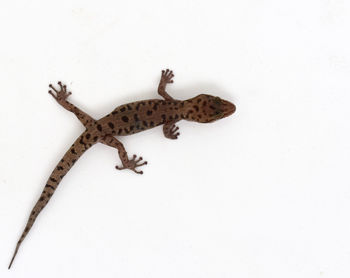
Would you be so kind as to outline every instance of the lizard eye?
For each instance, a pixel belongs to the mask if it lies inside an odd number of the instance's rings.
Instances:
[[[216,111],[216,113],[215,113],[217,117],[218,118],[222,118],[224,114],[222,111]]]
[[[220,105],[221,103],[221,101],[219,97],[215,97],[214,100],[215,105]]]

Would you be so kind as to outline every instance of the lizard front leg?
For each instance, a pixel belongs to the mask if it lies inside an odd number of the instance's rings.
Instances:
[[[158,90],[159,95],[160,95],[166,100],[174,100],[165,90],[167,84],[169,83],[173,83],[173,81],[172,79],[174,76],[173,72],[171,70],[167,69],[166,71],[162,70],[161,79],[159,83]]]
[[[177,120],[172,120],[174,121],[166,122],[163,126],[163,133],[166,138],[173,139],[177,139],[180,134],[181,133],[177,132],[179,129],[179,127],[174,124],[179,121]]]
[[[71,94],[71,92],[67,92],[67,90],[66,85],[63,85],[59,80],[58,84],[61,88],[59,90],[55,89],[50,83],[49,87],[55,92],[55,94],[50,90],[49,89],[49,94],[51,94],[58,103],[67,110],[75,114],[76,116],[83,125],[87,128],[92,125],[95,121],[93,118],[81,110],[71,103],[67,101],[67,99]]]
[[[147,161],[143,161],[142,157],[137,158],[136,154],[130,159],[129,159],[126,151],[122,143],[114,137],[110,135],[107,135],[101,139],[100,140],[101,143],[105,144],[114,148],[118,149],[118,153],[120,158],[122,162],[122,166],[116,166],[115,168],[119,170],[128,169],[132,170],[133,171],[138,174],[143,174],[143,171],[140,171],[136,170],[136,168],[147,164]]]

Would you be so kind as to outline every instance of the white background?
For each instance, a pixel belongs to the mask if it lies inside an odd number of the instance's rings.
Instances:
[[[138,1],[27,1],[3,0],[0,5],[0,85],[1,152],[0,163],[0,277],[186,277],[190,278],[263,277],[350,277],[350,180],[349,175],[350,155],[350,43],[349,38],[350,16],[350,2],[345,0],[328,0],[162,1],[158,0]],[[49,83],[63,80],[73,92],[70,100],[92,116],[99,119],[120,104],[155,97],[161,69],[168,67],[175,71],[175,83],[167,89],[175,98],[186,99],[203,92],[217,95],[235,103],[238,111],[232,116],[213,124],[179,123],[181,134],[178,140],[167,140],[159,128],[121,139],[130,154],[142,155],[149,162],[142,176],[129,171],[115,171],[114,166],[120,163],[116,150],[99,144],[88,151],[67,175],[25,240],[10,271],[7,267],[17,241],[50,173],[66,150],[84,129],[77,119],[58,105],[47,92]]]

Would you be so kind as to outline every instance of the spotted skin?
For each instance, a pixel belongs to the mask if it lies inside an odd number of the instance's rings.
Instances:
[[[235,112],[235,105],[229,102],[210,95],[201,94],[191,99],[183,101],[172,98],[166,91],[166,85],[173,82],[174,73],[168,69],[162,71],[161,78],[158,88],[158,94],[165,99],[155,99],[143,100],[122,105],[113,110],[112,112],[99,120],[96,120],[78,108],[66,99],[72,94],[67,91],[67,87],[58,81],[58,90],[50,84],[50,88],[49,92],[58,103],[67,110],[75,114],[79,121],[84,125],[86,129],[76,140],[60,161],[51,174],[37,202],[31,212],[23,233],[18,241],[12,258],[8,268],[10,268],[21,244],[30,230],[39,214],[49,201],[63,178],[83,153],[97,143],[101,143],[117,149],[122,165],[115,168],[119,170],[129,169],[138,174],[143,174],[139,167],[147,164],[142,157],[138,157],[134,154],[130,159],[123,145],[115,136],[125,136],[133,134],[162,125],[164,136],[170,139],[177,139],[180,134],[179,128],[174,124],[181,120],[193,121],[203,123],[209,123],[227,117]]]

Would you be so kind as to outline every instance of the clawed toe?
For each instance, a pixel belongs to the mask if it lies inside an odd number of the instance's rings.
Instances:
[[[178,130],[179,130],[179,127],[174,125],[171,129],[171,132],[174,133]]]
[[[180,134],[180,132],[175,132],[179,130],[179,127],[175,125],[173,125],[170,129],[170,137],[173,139],[177,139]]]

